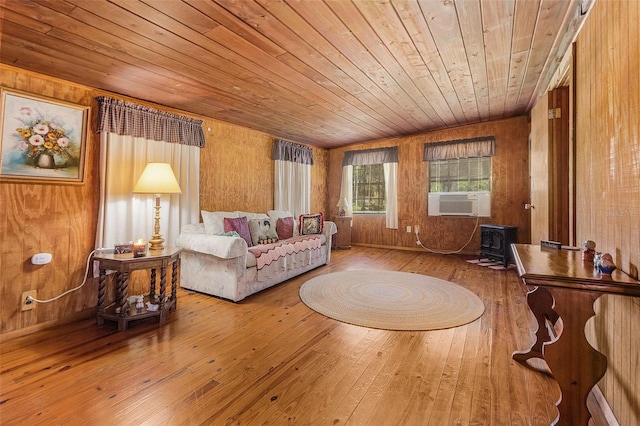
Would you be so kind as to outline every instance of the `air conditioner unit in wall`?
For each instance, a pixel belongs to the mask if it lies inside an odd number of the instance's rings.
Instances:
[[[428,195],[428,216],[472,216],[489,217],[491,214],[491,203],[490,192],[430,192]]]

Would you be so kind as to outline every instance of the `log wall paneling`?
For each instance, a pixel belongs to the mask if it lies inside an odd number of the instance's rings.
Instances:
[[[637,278],[640,265],[640,81],[639,75],[640,35],[637,23],[640,18],[640,3],[635,1],[613,2],[596,2],[576,42],[575,94],[576,98],[576,215],[577,241],[592,239],[597,243],[597,250],[611,253],[618,267]],[[597,305],[597,314],[589,329],[591,341],[608,357],[609,369],[599,385],[620,425],[640,425],[640,334],[634,331],[640,323],[640,299],[616,296],[603,296]]]
[[[528,212],[522,207],[529,201],[528,156],[529,124],[525,116],[494,121],[405,137],[370,142],[331,150],[328,178],[329,205],[334,207],[339,197],[344,151],[390,146],[398,146],[399,153],[398,176],[398,209],[399,229],[386,229],[384,215],[372,215],[368,214],[354,215],[352,231],[352,244],[399,247],[414,250],[424,250],[417,247],[414,234],[405,232],[407,226],[419,225],[421,242],[427,247],[438,250],[448,251],[460,249],[473,236],[471,242],[463,249],[464,253],[479,253],[480,241],[479,230],[474,230],[477,219],[454,217],[427,217],[428,163],[422,160],[424,143],[468,138],[479,136],[496,136],[496,154],[492,158],[492,214],[490,218],[480,218],[478,223],[494,223],[518,227],[519,242],[529,242],[530,220]]]

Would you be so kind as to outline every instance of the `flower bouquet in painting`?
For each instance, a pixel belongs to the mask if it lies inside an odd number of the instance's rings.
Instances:
[[[73,166],[78,154],[74,155],[74,146],[77,146],[69,138],[63,124],[54,118],[48,119],[43,116],[38,111],[34,111],[28,107],[22,107],[20,110],[21,115],[18,119],[24,123],[24,127],[15,128],[22,139],[17,147],[22,153],[26,161],[36,167],[51,169],[61,167]]]

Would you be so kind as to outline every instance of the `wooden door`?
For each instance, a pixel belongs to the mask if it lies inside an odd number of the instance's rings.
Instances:
[[[531,111],[531,133],[529,145],[530,157],[530,190],[531,194],[530,198],[531,230],[531,244],[537,244],[542,240],[549,240],[549,205],[548,201],[549,191],[548,166],[549,152],[549,143],[548,138],[549,134],[548,103],[549,94],[545,93]]]
[[[569,244],[569,181],[569,92],[568,87],[560,87],[544,95],[532,110],[531,115],[532,119],[530,147],[531,231],[531,243],[536,244],[543,240],[549,240],[558,241],[564,244]]]
[[[569,174],[570,170],[569,163],[569,87],[561,87],[553,90],[549,95],[549,181],[549,239],[559,241],[566,245],[569,245],[569,221],[570,217],[569,210]]]

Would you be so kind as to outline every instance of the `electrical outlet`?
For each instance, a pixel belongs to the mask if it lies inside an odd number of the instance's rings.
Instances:
[[[27,297],[29,296],[33,298],[37,298],[37,291],[35,290],[30,290],[32,291],[27,291],[22,293],[21,300],[21,311],[25,311],[34,309],[36,302],[32,301],[27,301]]]
[[[407,233],[411,233],[412,231],[412,227],[410,226],[406,226],[406,231]]]
[[[419,225],[416,225],[414,226],[415,234],[419,234],[420,229]]]

